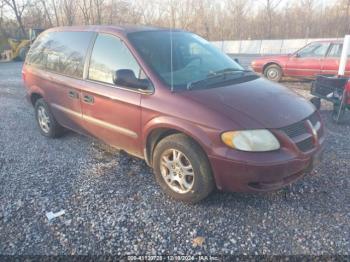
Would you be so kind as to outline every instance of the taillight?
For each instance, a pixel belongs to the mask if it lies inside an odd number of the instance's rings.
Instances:
[[[349,104],[350,104],[350,79],[347,83],[345,88],[346,92],[346,101],[347,99],[346,103]]]

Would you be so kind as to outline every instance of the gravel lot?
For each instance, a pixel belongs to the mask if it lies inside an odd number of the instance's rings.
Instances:
[[[313,174],[279,192],[266,194],[216,193],[200,204],[192,206],[173,201],[165,196],[157,185],[151,171],[143,161],[119,152],[89,138],[70,132],[60,139],[47,139],[40,135],[34,119],[33,108],[25,101],[21,78],[21,63],[0,63],[0,254],[95,254],[217,254],[350,254],[350,134],[350,122],[341,126],[332,124],[328,104],[323,105],[322,115],[326,123],[327,133],[325,159]],[[309,83],[284,82],[306,96]],[[64,215],[49,222],[45,212],[57,212],[65,209]],[[192,240],[198,237],[204,238],[204,243],[195,247]]]

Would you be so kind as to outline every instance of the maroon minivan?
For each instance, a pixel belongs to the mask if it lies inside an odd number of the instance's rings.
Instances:
[[[266,80],[241,66],[200,37],[190,32],[157,28],[141,27],[87,26],[83,27],[66,27],[50,29],[41,34],[31,48],[22,71],[28,98],[34,107],[41,134],[47,137],[57,137],[66,129],[97,138],[111,145],[143,159],[153,168],[157,181],[163,190],[175,199],[191,202],[196,202],[206,197],[215,187],[221,190],[255,192],[276,190],[298,179],[311,170],[319,158],[324,137],[322,120],[312,104],[285,87]]]

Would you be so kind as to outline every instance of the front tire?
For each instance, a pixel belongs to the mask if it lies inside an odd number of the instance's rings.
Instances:
[[[280,82],[282,78],[282,71],[281,67],[276,64],[272,64],[272,65],[267,66],[264,71],[264,75],[268,80],[276,82]]]
[[[55,138],[61,136],[63,133],[63,127],[59,125],[59,124],[54,117],[51,112],[48,105],[44,100],[44,99],[41,98],[36,101],[35,106],[35,113],[37,122],[39,127],[40,133],[44,136],[51,138]]]
[[[196,203],[207,197],[211,193],[214,188],[214,181],[208,159],[207,159],[206,155],[198,144],[190,138],[183,134],[175,134],[167,137],[160,141],[154,150],[153,159],[153,166],[156,179],[161,188],[170,196],[174,199],[190,203]]]

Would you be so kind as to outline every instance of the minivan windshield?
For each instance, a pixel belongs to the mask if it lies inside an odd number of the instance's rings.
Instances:
[[[227,81],[227,75],[231,75],[230,77],[236,78],[241,77],[246,70],[232,59],[202,38],[192,33],[179,31],[147,31],[128,34],[128,38],[147,64],[163,81],[168,87],[179,88],[191,87],[195,83],[205,83],[207,79],[218,83],[223,81]]]

